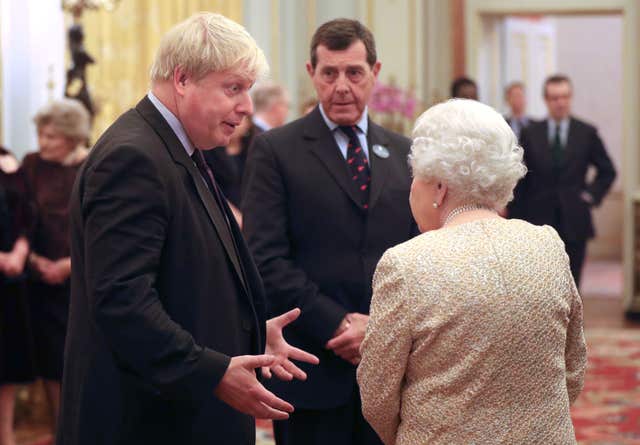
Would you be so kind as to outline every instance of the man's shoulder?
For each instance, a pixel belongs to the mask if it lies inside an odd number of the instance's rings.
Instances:
[[[587,121],[571,116],[570,119],[570,126],[577,130],[585,132],[597,132],[597,130],[596,126]]]
[[[301,145],[305,145],[310,141],[306,139],[313,139],[319,137],[323,131],[329,131],[325,123],[312,120],[309,115],[297,119],[280,127],[274,128],[256,135],[253,142],[253,146],[269,146],[274,153],[279,153],[288,158],[288,153],[299,150]],[[324,130],[321,125],[325,126]]]
[[[378,124],[371,120],[369,122],[372,128],[375,129],[383,134],[388,138],[394,141],[400,142],[407,145],[411,145],[411,139],[403,134],[392,131]]]
[[[142,158],[155,159],[163,152],[163,141],[148,122],[133,108],[124,113],[109,126],[95,143],[85,162],[88,168],[99,163],[107,158],[118,157],[125,161],[124,156],[133,156]]]

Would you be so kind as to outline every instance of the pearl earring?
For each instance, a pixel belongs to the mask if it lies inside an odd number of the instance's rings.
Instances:
[[[433,202],[433,208],[436,208],[437,210],[438,206],[437,202]]]

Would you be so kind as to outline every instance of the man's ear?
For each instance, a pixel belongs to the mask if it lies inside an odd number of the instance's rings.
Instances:
[[[306,64],[306,69],[308,74],[310,78],[313,78],[315,71],[310,62],[311,61],[307,61]]]
[[[177,66],[174,70],[172,79],[174,88],[180,95],[183,95],[185,90],[186,84],[190,79],[190,77],[184,70],[181,66]]]
[[[379,61],[375,61],[377,62],[373,65],[372,70],[374,77],[375,78],[377,79],[379,71],[380,71],[381,67],[381,62]]]

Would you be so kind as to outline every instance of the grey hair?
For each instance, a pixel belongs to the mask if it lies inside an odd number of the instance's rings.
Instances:
[[[267,111],[271,105],[278,99],[287,99],[287,92],[283,86],[270,81],[258,83],[253,89],[251,94],[254,105],[255,112]]]
[[[207,12],[200,12],[173,27],[163,36],[150,71],[151,81],[171,79],[176,68],[180,66],[196,79],[200,79],[211,72],[218,72],[230,69],[241,69],[244,75],[253,79],[267,75],[268,69],[268,64],[263,52],[246,29],[237,23],[219,14]]]
[[[90,117],[86,108],[77,100],[65,98],[50,102],[38,110],[33,119],[37,129],[40,130],[44,125],[52,124],[55,129],[69,139],[73,140],[76,144],[85,142],[89,139],[90,133]]]
[[[498,209],[504,207],[513,197],[513,190],[518,182],[526,173],[526,168],[522,161],[523,157],[523,150],[518,144],[517,138],[502,116],[492,108],[474,100],[460,99],[452,99],[431,107],[417,119],[412,135],[413,141],[409,160],[414,176],[424,179],[444,181],[453,197],[459,203],[474,203]]]

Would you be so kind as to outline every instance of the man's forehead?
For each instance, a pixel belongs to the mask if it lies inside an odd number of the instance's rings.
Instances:
[[[363,42],[360,40],[356,40],[348,47],[341,50],[332,50],[321,44],[316,49],[317,64],[321,65],[338,66],[336,65],[357,66],[368,65],[366,49]]]

